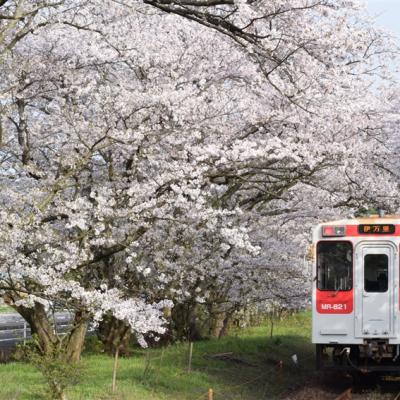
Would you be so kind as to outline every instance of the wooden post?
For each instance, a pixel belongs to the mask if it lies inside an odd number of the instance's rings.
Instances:
[[[189,351],[188,368],[188,373],[192,372],[191,371],[192,360],[193,352],[193,342],[190,342],[189,345]]]
[[[208,391],[208,400],[213,400],[213,389],[210,388]]]
[[[114,393],[116,388],[116,379],[118,362],[119,352],[119,346],[117,346],[115,353],[114,364],[113,369],[112,386],[112,393]]]
[[[23,337],[24,338],[23,340],[23,344],[26,345],[27,335],[27,323],[24,319]]]
[[[277,375],[278,382],[282,382],[283,378],[283,362],[281,359],[278,363],[277,368],[278,368]]]

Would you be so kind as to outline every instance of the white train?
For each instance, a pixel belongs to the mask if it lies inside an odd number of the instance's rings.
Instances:
[[[321,224],[315,228],[313,236],[314,263],[313,267],[312,322],[312,342],[316,344],[317,364],[318,369],[332,368],[350,371],[361,370],[365,372],[369,371],[400,372],[400,291],[399,287],[400,275],[399,249],[400,243],[400,216],[374,217],[335,221]]]

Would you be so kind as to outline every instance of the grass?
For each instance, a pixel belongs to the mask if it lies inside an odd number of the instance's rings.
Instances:
[[[10,307],[9,307],[5,305],[0,305],[0,314],[3,313],[15,313],[15,310]]]
[[[207,399],[208,388],[214,388],[214,400],[256,400],[277,398],[290,388],[307,380],[313,368],[313,348],[309,341],[310,323],[310,313],[306,312],[298,314],[279,323],[275,328],[274,338],[269,338],[268,325],[231,332],[230,336],[222,339],[196,342],[194,346],[192,373],[187,373],[188,346],[186,342],[161,349],[137,350],[131,358],[120,358],[117,380],[117,392],[112,396],[110,391],[113,359],[104,355],[84,355],[83,360],[85,372],[81,383],[68,393],[69,400],[193,400]],[[11,363],[0,366],[0,375],[3,383],[0,387],[0,399],[15,400],[43,400],[44,380],[32,366],[22,363]],[[223,360],[210,358],[211,354],[233,352],[234,359]],[[296,353],[300,362],[297,368],[291,360],[291,356]],[[282,360],[282,369],[277,367]]]

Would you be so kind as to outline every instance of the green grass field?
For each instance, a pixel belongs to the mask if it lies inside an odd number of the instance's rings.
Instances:
[[[117,380],[117,391],[113,396],[110,390],[111,384],[113,359],[104,355],[84,355],[83,360],[85,368],[81,383],[68,393],[68,400],[103,400],[107,399],[124,400],[206,400],[208,388],[214,389],[214,400],[254,400],[279,398],[285,391],[307,380],[313,369],[313,348],[310,342],[310,314],[305,312],[280,322],[276,327],[274,337],[270,339],[268,325],[232,332],[228,337],[218,340],[201,341],[194,344],[193,360],[191,373],[187,373],[188,347],[187,343],[170,346],[163,349],[137,350],[131,358],[120,358]],[[0,399],[15,400],[43,400],[44,382],[42,377],[31,365],[21,363],[0,364]],[[234,353],[225,360],[209,358],[219,353]],[[300,362],[297,368],[291,360],[291,355],[296,353]],[[277,368],[282,360],[282,369]]]

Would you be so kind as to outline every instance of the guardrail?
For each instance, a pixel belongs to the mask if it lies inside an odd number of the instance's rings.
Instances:
[[[31,330],[29,325],[19,314],[0,314],[0,348],[13,348],[17,343],[24,342],[31,338]],[[72,317],[70,313],[64,312],[54,313],[54,330],[59,333],[63,333],[66,332],[71,321]]]

